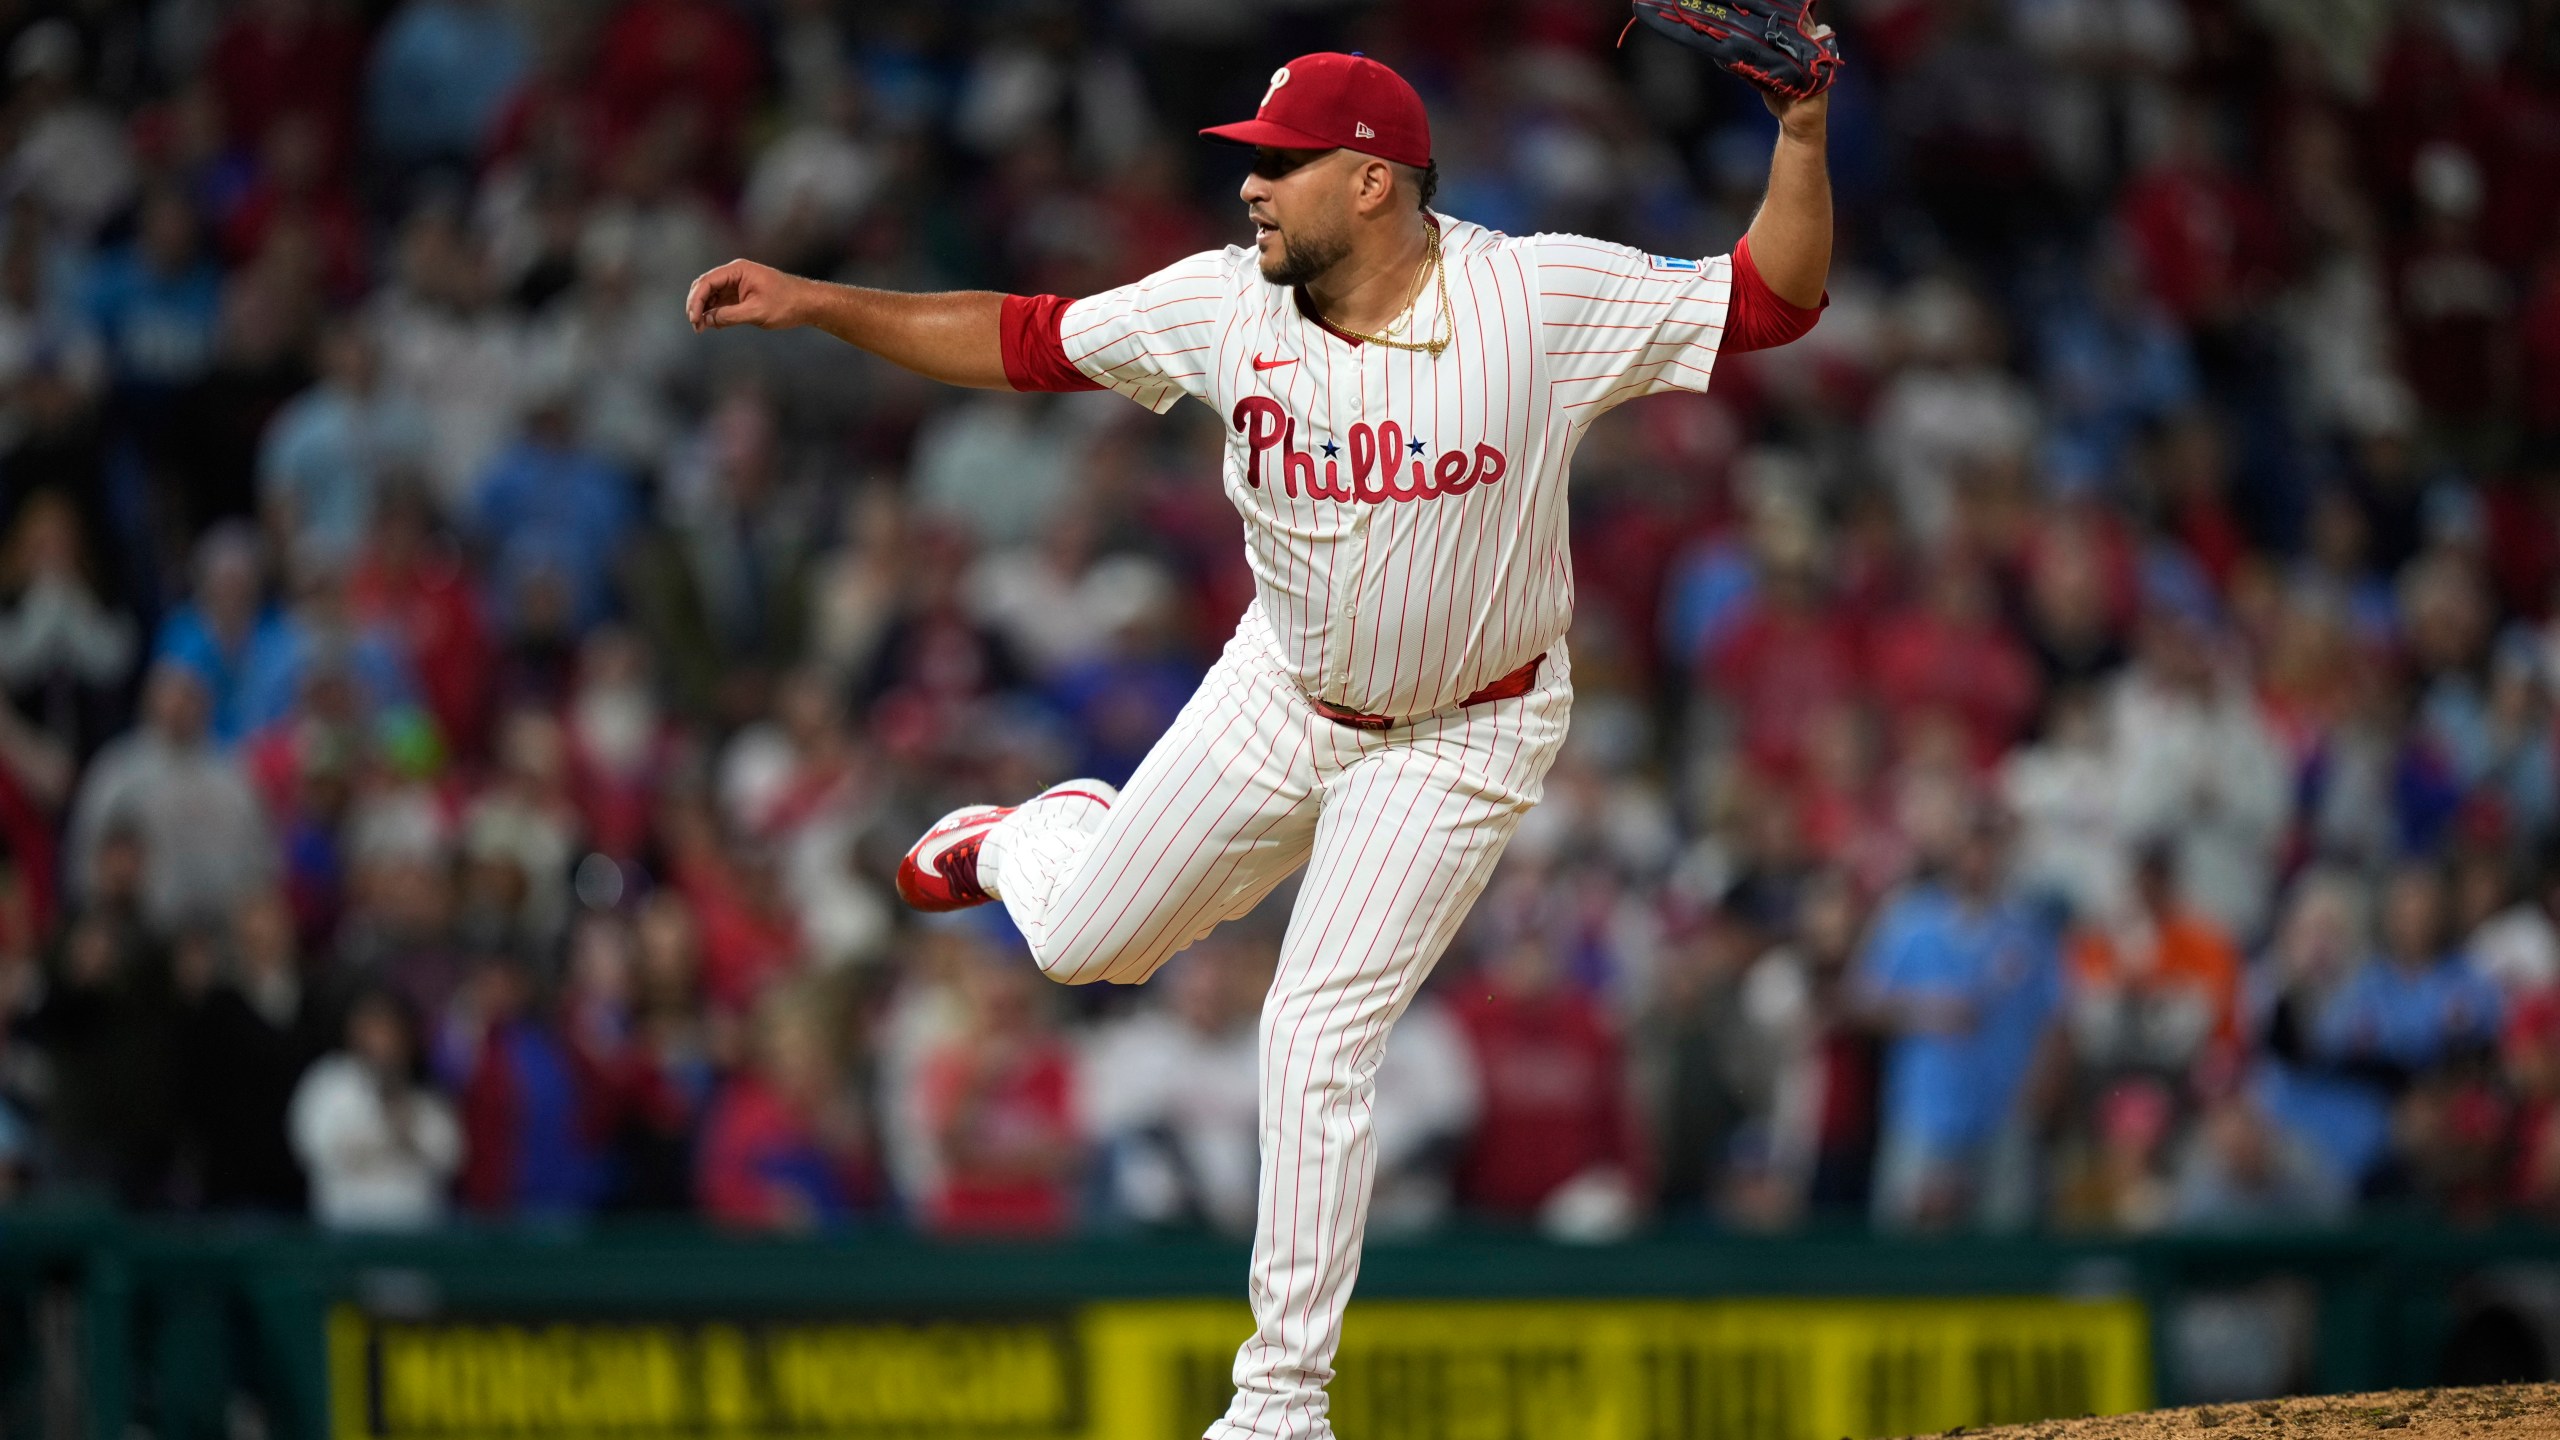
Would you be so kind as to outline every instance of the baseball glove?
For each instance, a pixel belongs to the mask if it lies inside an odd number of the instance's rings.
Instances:
[[[1635,17],[1651,28],[1705,54],[1719,66],[1774,94],[1799,99],[1822,93],[1832,85],[1842,62],[1831,28],[1813,21],[1814,0],[1634,0]]]

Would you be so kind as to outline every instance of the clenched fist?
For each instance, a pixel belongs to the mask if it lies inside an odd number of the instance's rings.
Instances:
[[[707,271],[693,282],[686,298],[686,314],[695,331],[745,325],[771,330],[792,328],[808,322],[806,300],[815,283],[741,258]]]

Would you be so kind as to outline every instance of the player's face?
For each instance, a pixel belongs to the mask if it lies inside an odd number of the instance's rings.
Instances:
[[[1350,252],[1351,244],[1350,210],[1356,158],[1340,150],[1306,150],[1257,147],[1253,169],[1239,189],[1255,227],[1260,271],[1273,285],[1302,286],[1321,277]]]

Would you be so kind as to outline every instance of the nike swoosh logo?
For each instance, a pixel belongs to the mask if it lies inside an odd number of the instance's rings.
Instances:
[[[1252,368],[1258,372],[1265,371],[1297,363],[1297,357],[1277,360],[1266,360],[1257,354],[1251,360]]]

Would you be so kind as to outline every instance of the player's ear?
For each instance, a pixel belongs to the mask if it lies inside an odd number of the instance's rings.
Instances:
[[[1365,156],[1358,172],[1354,198],[1356,207],[1362,215],[1380,214],[1394,199],[1397,187],[1394,166],[1385,160]]]

